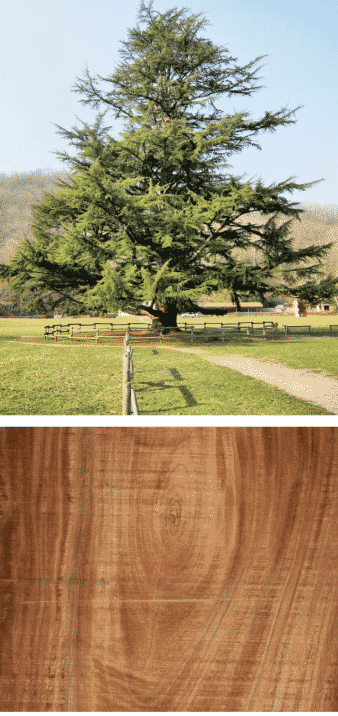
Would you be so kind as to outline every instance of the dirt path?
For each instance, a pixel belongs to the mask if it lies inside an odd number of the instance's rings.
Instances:
[[[237,371],[245,375],[255,378],[280,389],[293,396],[307,401],[319,406],[338,416],[338,379],[325,375],[319,375],[308,370],[290,368],[279,364],[267,362],[252,358],[247,358],[239,355],[214,357],[206,355],[203,350],[183,348],[168,348],[172,350],[177,350],[184,352],[201,354],[205,360]]]

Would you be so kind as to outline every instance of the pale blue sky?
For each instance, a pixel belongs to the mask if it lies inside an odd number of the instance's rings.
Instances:
[[[174,6],[205,14],[210,23],[203,34],[224,47],[243,65],[258,56],[267,54],[259,74],[263,88],[249,97],[225,98],[217,104],[229,112],[247,109],[253,118],[261,117],[266,110],[275,111],[286,105],[290,109],[304,105],[297,113],[297,123],[258,137],[262,151],[252,148],[232,156],[233,174],[247,173],[247,179],[261,176],[266,184],[283,181],[293,175],[302,183],[324,178],[323,182],[305,192],[294,192],[292,199],[303,202],[338,203],[337,138],[338,96],[338,0],[192,0],[188,2],[155,0],[154,9],[162,12]],[[74,152],[52,123],[70,130],[73,124],[81,125],[75,117],[93,124],[97,111],[81,105],[79,96],[70,90],[87,65],[91,76],[112,74],[118,60],[119,41],[127,38],[127,28],[135,25],[140,0],[112,2],[93,0],[38,0],[34,2],[17,0],[2,0],[0,20],[2,82],[0,124],[2,143],[0,161],[0,172],[29,171],[41,168],[68,169],[52,151],[56,150]],[[113,126],[109,133],[118,136],[119,127],[108,112],[105,123]],[[102,90],[108,86],[101,82]]]

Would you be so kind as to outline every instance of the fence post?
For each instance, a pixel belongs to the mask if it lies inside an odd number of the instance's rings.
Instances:
[[[69,334],[71,340],[73,337],[73,328],[71,325],[69,329]]]
[[[221,330],[222,336],[222,342],[224,345],[224,329],[222,326],[222,332]],[[223,324],[222,325],[223,327]]]
[[[284,324],[285,334],[286,337],[288,334],[288,325]]]
[[[139,415],[139,413],[137,401],[134,389],[132,387],[131,390],[131,399],[133,410],[134,415]]]
[[[123,371],[123,396],[122,415],[131,415],[131,393],[130,370],[130,350],[128,346],[129,340],[129,336],[127,331],[124,341]]]
[[[191,331],[191,344],[193,344],[194,334],[194,329],[192,326]]]
[[[134,367],[132,358],[133,352],[133,348],[132,348],[130,349],[129,350],[129,354],[130,358],[129,365],[129,380],[133,380],[132,379],[134,376]]]
[[[99,330],[97,327],[96,329],[96,345],[98,342],[99,334]]]

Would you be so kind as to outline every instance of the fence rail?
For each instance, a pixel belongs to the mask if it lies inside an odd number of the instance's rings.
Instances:
[[[103,337],[107,338],[124,336],[126,330],[141,331],[148,331],[152,324],[127,323],[125,324],[118,324],[111,322],[96,322],[92,324],[73,323],[45,325],[44,338],[52,337],[55,341],[60,337],[74,339],[78,336],[86,339],[87,340],[94,340],[98,341],[100,332],[104,327],[109,330],[112,335],[108,337],[105,333]],[[94,331],[96,335],[92,337],[85,335]]]
[[[133,349],[129,347],[129,332],[125,333],[124,344],[123,367],[122,415],[130,415],[132,407],[134,415],[139,415],[138,406],[135,391],[131,384],[131,381],[134,376],[134,369],[132,357],[133,353]]]
[[[179,339],[183,342],[189,340],[192,345],[195,340],[200,340],[204,338],[211,341],[214,338],[218,340],[221,339],[224,344],[226,335],[236,333],[240,335],[245,331],[249,335],[262,331],[264,337],[269,333],[276,333],[278,330],[278,324],[271,321],[256,322],[246,321],[247,322],[230,323],[232,324],[217,323],[216,327],[211,327],[211,324],[205,324],[201,328],[197,325],[185,324],[185,332],[178,335]],[[162,329],[160,336],[161,341],[165,340],[165,331],[169,329]],[[169,339],[174,338],[170,334]]]
[[[118,324],[111,322],[97,322],[90,324],[75,323],[46,325],[44,332],[44,339],[52,338],[56,341],[60,338],[64,338],[72,340],[82,339],[87,340],[95,340],[97,344],[100,338],[107,339],[123,338],[126,330],[140,336],[143,340],[148,339],[152,340],[156,337],[160,338],[165,335],[166,331],[178,328],[184,328],[184,333],[189,332],[190,336],[197,335],[201,337],[205,332],[209,337],[213,333],[218,336],[220,332],[223,337],[225,332],[240,332],[244,330],[251,332],[262,329],[263,331],[277,330],[278,324],[271,321],[254,322],[252,321],[240,321],[236,323],[238,324],[217,322],[213,323],[205,323],[201,326],[197,324],[179,323],[173,327],[164,327],[158,331],[153,331],[151,324],[128,323],[124,324]],[[100,335],[101,330],[105,331]],[[108,328],[109,334],[106,333]]]
[[[299,333],[299,329],[307,330],[308,334],[315,333],[322,333],[328,327],[331,335],[333,333],[334,329],[338,329],[338,324],[331,324],[328,326],[313,326],[310,324],[304,324],[290,325],[282,324],[285,332],[285,337],[292,333],[294,329]]]
[[[132,337],[134,342],[144,342],[153,341],[164,342],[168,340],[175,340],[192,344],[197,340],[202,341],[220,340],[224,343],[226,338],[235,335],[262,335],[266,337],[270,334],[279,336],[283,330],[286,338],[289,334],[302,334],[305,330],[308,334],[325,333],[328,329],[331,335],[338,330],[338,324],[331,324],[327,326],[313,326],[309,324],[303,324],[291,325],[283,324],[282,331],[278,329],[278,323],[271,321],[239,321],[235,323],[228,323],[218,322],[198,324],[179,323],[175,326],[152,330],[151,324],[128,323],[120,324],[110,322],[96,322],[92,324],[71,323],[67,324],[54,324],[45,326],[44,339],[50,338],[55,340],[62,339],[93,341],[97,343],[102,340],[111,341],[124,340],[126,332]],[[170,332],[178,328],[184,329],[176,334]]]

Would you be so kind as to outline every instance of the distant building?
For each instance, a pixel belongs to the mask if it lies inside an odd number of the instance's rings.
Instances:
[[[329,312],[333,309],[332,308],[331,304],[327,303],[321,303],[316,306],[316,311],[319,313]]]
[[[220,302],[211,301],[205,300],[201,300],[196,304],[202,308],[215,309],[226,309],[226,313],[233,313],[237,311],[236,303],[228,301]],[[263,308],[263,304],[260,302],[255,302],[241,302],[241,312],[260,312]]]

